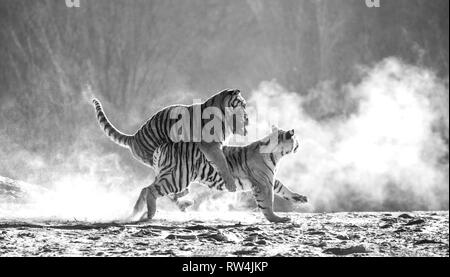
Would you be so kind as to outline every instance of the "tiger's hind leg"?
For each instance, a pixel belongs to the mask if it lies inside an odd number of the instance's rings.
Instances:
[[[294,203],[305,203],[309,202],[307,197],[294,192],[285,186],[284,186],[282,182],[278,180],[275,180],[274,185],[274,192],[278,195],[284,199]]]
[[[141,218],[141,221],[145,219],[149,220],[153,218],[156,212],[156,202],[157,198],[163,197],[175,193],[177,193],[180,186],[176,183],[172,184],[172,180],[177,180],[169,173],[162,176],[158,176],[154,182],[149,186],[143,189],[135,205],[133,214],[132,218],[134,218],[144,209],[146,203],[147,209],[147,214],[146,218]]]
[[[132,215],[130,216],[130,220],[136,220],[138,216],[139,215],[141,214],[145,207],[147,200],[148,189],[147,187],[143,189],[142,189],[138,199],[135,204],[134,206]],[[143,217],[139,217],[139,220],[143,219],[141,218]]]
[[[138,199],[134,206],[133,213],[130,218],[131,220],[135,220],[138,218],[139,221],[148,220],[152,219],[154,216],[156,212],[156,206],[157,194],[155,194],[154,186],[155,184],[150,185],[150,186],[143,189],[142,190]],[[145,207],[147,207],[147,209],[145,212]],[[139,217],[137,217],[141,214],[143,214]]]
[[[273,211],[273,204],[274,198],[273,185],[268,181],[256,180],[252,182],[253,184],[252,190],[258,207],[262,212],[266,219],[274,223],[280,223],[289,222],[291,218],[285,217],[280,217],[276,215]]]

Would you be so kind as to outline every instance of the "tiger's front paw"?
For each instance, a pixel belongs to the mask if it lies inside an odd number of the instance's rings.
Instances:
[[[275,223],[286,223],[291,221],[292,220],[288,217],[282,217],[274,216],[276,217],[268,218],[268,219],[270,222]]]
[[[187,208],[193,205],[194,203],[193,201],[189,200],[181,200],[183,201],[178,201],[177,204],[178,208],[183,212],[185,212]]]
[[[226,178],[228,179],[225,183],[225,187],[228,191],[232,192],[236,192],[237,189],[234,179],[230,178]]]
[[[147,211],[140,217],[139,222],[144,222],[149,220],[148,217],[148,212]]]
[[[232,184],[234,185],[229,185],[225,184],[226,189],[230,192],[236,192],[236,185]]]
[[[308,202],[308,198],[305,196],[299,194],[295,194],[292,196],[292,200],[295,202],[300,203],[306,203]]]

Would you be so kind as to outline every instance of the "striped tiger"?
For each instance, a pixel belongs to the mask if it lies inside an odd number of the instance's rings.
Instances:
[[[174,105],[165,108],[155,114],[133,135],[127,135],[117,130],[106,117],[101,104],[98,99],[93,99],[97,114],[97,118],[101,127],[109,138],[118,144],[124,147],[129,148],[136,159],[149,167],[154,168],[153,159],[153,155],[156,149],[165,143],[174,142],[198,142],[198,146],[208,160],[214,163],[217,167],[221,175],[226,181],[227,189],[231,191],[235,190],[234,180],[228,167],[223,153],[221,149],[222,143],[230,133],[244,135],[247,133],[248,117],[245,110],[246,106],[246,102],[239,90],[233,90],[227,89],[216,94],[201,104],[188,106],[184,105]],[[211,121],[211,117],[203,118],[203,112],[210,110],[212,108],[221,113],[221,124],[222,130],[214,130],[213,135],[213,141],[204,142],[203,137],[199,138],[194,135],[194,128],[201,128],[201,130]],[[182,111],[189,120],[184,125],[189,131],[179,136],[178,129],[173,128],[181,121],[180,115]],[[243,112],[231,118],[226,116],[227,109],[239,109]],[[200,126],[196,126],[192,119],[196,116],[196,111],[201,115],[200,122]]]
[[[224,146],[223,151],[234,176],[236,185],[239,190],[252,190],[255,199],[259,208],[267,219],[272,222],[287,222],[290,218],[277,216],[273,211],[273,192],[288,200],[299,203],[307,203],[307,198],[290,190],[274,177],[276,173],[278,163],[283,156],[295,152],[299,145],[295,135],[294,130],[286,131],[274,128],[269,136],[263,139],[242,147]],[[224,182],[213,165],[204,156],[196,144],[190,143],[170,143],[160,146],[156,151],[154,157],[154,164],[157,170],[157,175],[153,184],[143,189],[135,205],[131,219],[135,219],[140,215],[147,204],[147,212],[141,219],[152,219],[156,211],[156,198],[173,195],[187,195],[189,185],[193,182],[202,184],[219,191],[224,191]],[[274,137],[276,142],[269,151],[263,151],[273,142]]]

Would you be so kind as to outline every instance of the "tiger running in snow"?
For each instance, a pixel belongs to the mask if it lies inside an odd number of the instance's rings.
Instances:
[[[166,143],[183,142],[194,142],[200,151],[206,156],[207,160],[212,162],[217,166],[218,174],[224,178],[226,188],[230,191],[236,191],[235,183],[222,151],[222,143],[230,133],[241,135],[246,135],[248,122],[248,117],[245,110],[246,106],[246,102],[239,90],[230,90],[228,89],[220,92],[209,98],[208,100],[201,104],[187,106],[185,105],[174,105],[165,108],[155,114],[133,135],[126,135],[117,130],[109,121],[104,113],[100,102],[96,99],[92,100],[95,106],[99,123],[106,134],[111,140],[124,147],[129,148],[136,159],[148,166],[154,169],[153,159],[153,155],[156,149]],[[218,129],[214,127],[213,138],[205,141],[203,132],[200,138],[196,138],[197,130],[203,131],[205,126],[211,123],[215,116],[218,116],[220,120]],[[178,134],[177,124],[180,124],[180,120],[184,120],[183,125],[187,131],[186,133]],[[199,122],[200,126],[196,126],[194,120],[197,111],[200,115]],[[236,112],[231,117],[226,115],[229,110]]]
[[[235,180],[236,185],[239,190],[251,190],[259,208],[267,219],[272,222],[288,222],[290,218],[277,216],[273,211],[273,202],[274,192],[285,199],[297,203],[306,203],[308,198],[291,191],[275,178],[278,163],[283,156],[296,152],[299,146],[293,130],[287,132],[274,127],[271,134],[263,139],[242,147],[223,146],[223,151]],[[189,185],[193,182],[202,184],[219,191],[224,191],[224,182],[215,168],[203,155],[198,145],[191,143],[169,143],[161,146],[154,152],[153,163],[157,172],[157,176],[152,184],[142,190],[134,208],[132,219],[138,218],[144,212],[140,219],[152,219],[156,212],[156,198],[173,195],[186,195]],[[147,211],[145,216],[145,207]]]

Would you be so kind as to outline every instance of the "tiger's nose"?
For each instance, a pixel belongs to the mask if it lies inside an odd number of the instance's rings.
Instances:
[[[298,151],[299,146],[299,142],[296,140],[295,140],[293,152],[296,153],[297,149]]]
[[[288,132],[287,131],[286,137],[287,139],[291,139],[295,134],[295,132],[296,131],[292,130]]]

